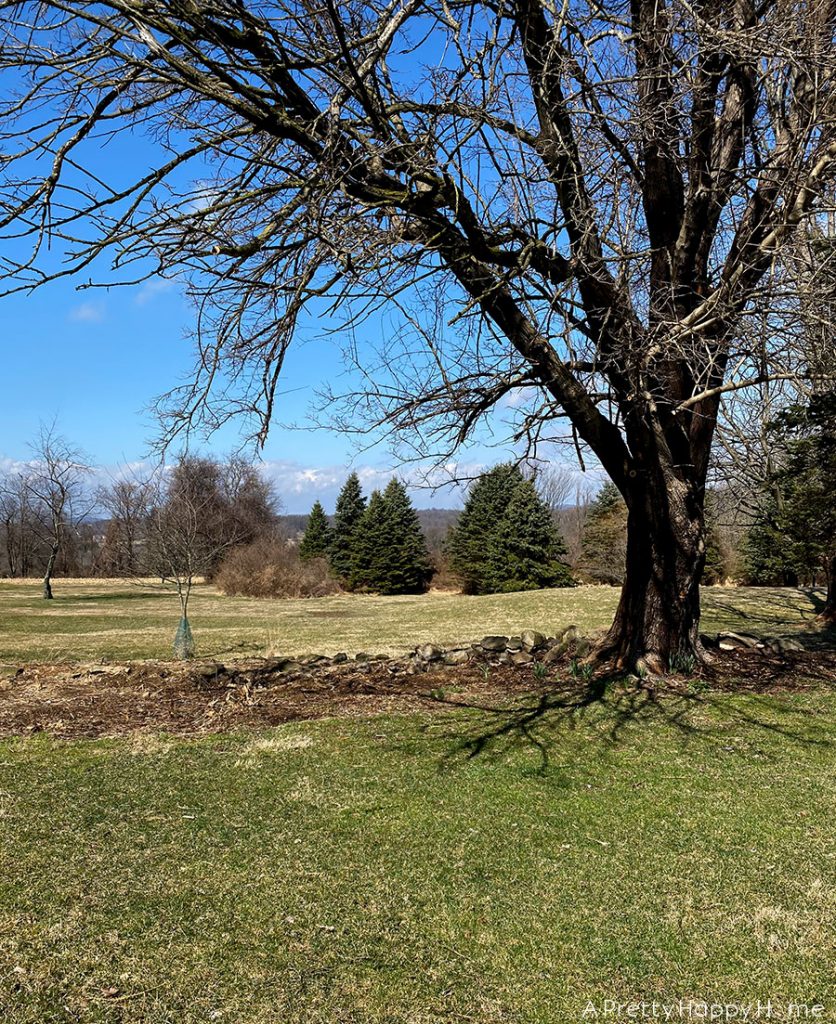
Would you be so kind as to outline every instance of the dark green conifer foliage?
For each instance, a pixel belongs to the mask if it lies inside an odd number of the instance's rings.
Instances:
[[[364,589],[387,595],[425,592],[433,571],[420,522],[403,485],[394,478],[382,494],[374,492],[356,533],[351,584],[356,589]]]
[[[777,585],[793,584],[798,581],[827,583],[827,595],[822,617],[836,622],[836,390],[815,395],[809,405],[792,407],[779,416],[772,426],[775,436],[775,449],[778,466],[771,483],[772,491],[764,496],[760,515],[750,529],[745,544],[748,577],[750,582]]]
[[[386,527],[385,542],[388,558],[376,581],[379,592],[386,594],[400,594],[421,593],[426,590],[434,571],[419,518],[401,481],[393,477],[384,492]]]
[[[352,590],[374,590],[373,582],[385,558],[382,548],[383,537],[386,526],[385,505],[382,493],[378,490],[374,490],[354,532],[351,555],[351,568],[348,577],[348,582]]]
[[[781,433],[787,450],[782,475],[784,490],[783,526],[797,560],[812,570],[819,581],[824,576],[827,596],[820,616],[827,622],[836,624],[836,388],[813,396],[806,407],[795,406],[780,417],[776,427]]]
[[[523,478],[518,465],[506,462],[482,474],[472,486],[458,523],[450,533],[448,548],[451,568],[461,581],[463,592],[469,594],[481,594],[491,592],[493,579],[488,548],[489,539],[503,518],[517,487]]]
[[[300,557],[306,560],[316,558],[327,557],[331,541],[331,531],[326,514],[320,502],[316,501],[313,506],[307,522],[305,532],[299,546]]]
[[[775,496],[771,495],[762,499],[759,513],[747,532],[743,545],[745,572],[745,582],[753,585],[774,586],[797,586],[804,567],[800,565],[793,544],[784,531]]]
[[[345,585],[350,585],[353,569],[353,554],[355,533],[366,508],[366,501],[363,495],[357,473],[351,473],[337,498],[334,526],[329,554],[333,574]]]
[[[606,482],[590,507],[584,527],[580,567],[585,576],[595,582],[617,585],[623,583],[626,567],[627,509],[620,493],[612,482]]]
[[[506,592],[575,585],[570,570],[563,560],[566,555],[565,545],[554,523],[551,511],[538,495],[534,482],[527,479],[520,479],[504,514],[492,532],[487,546],[489,562],[487,581],[490,591]]]

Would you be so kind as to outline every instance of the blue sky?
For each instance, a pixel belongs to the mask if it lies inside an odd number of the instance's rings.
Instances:
[[[188,374],[193,348],[188,336],[194,313],[177,284],[159,279],[135,287],[78,290],[72,281],[59,281],[30,294],[20,294],[0,299],[3,322],[3,398],[0,409],[0,467],[30,458],[28,443],[37,433],[40,423],[56,420],[59,431],[84,450],[95,464],[108,471],[145,458],[157,426],[148,407],[152,400]],[[309,412],[326,374],[340,370],[340,356],[334,340],[313,338],[290,349],[278,415],[263,453],[264,471],[275,479],[287,512],[306,512],[316,496],[329,508],[349,467],[359,470],[368,490],[383,483],[397,466],[384,444],[359,452],[351,439],[334,431],[310,426]],[[411,493],[419,507],[460,505],[460,492],[446,487],[437,492],[415,486]],[[461,456],[470,470],[502,459],[504,452],[478,446]],[[234,448],[240,437],[235,429],[227,428],[200,447],[220,454]],[[413,479],[413,469],[399,467],[406,480]],[[301,429],[287,429],[285,423],[298,423]]]
[[[195,316],[177,283],[155,278],[139,286],[79,290],[77,280],[63,279],[32,293],[0,297],[2,324],[2,401],[0,405],[0,470],[30,458],[28,443],[37,433],[41,422],[55,422],[59,431],[87,454],[105,473],[145,458],[157,428],[148,407],[154,399],[189,375],[193,346],[188,336]],[[317,336],[317,323],[310,317],[286,360],[281,395],[271,433],[263,452],[264,471],[273,478],[288,512],[306,512],[317,497],[330,509],[348,469],[358,469],[368,489],[384,484],[394,470],[409,483],[418,480],[419,469],[399,466],[383,444],[359,451],[350,438],[335,431],[310,427],[309,410],[316,402],[316,388],[342,369],[336,340]],[[154,143],[140,135],[127,132],[115,139],[91,136],[86,152],[95,175],[117,188],[155,164]],[[487,434],[483,441],[460,453],[460,474],[470,475],[511,455],[511,448],[487,446]],[[446,487],[435,493],[425,488],[411,487],[416,505],[454,507],[461,503],[461,490]],[[240,438],[236,430],[227,427],[201,446],[203,450],[222,454],[235,448]],[[0,255],[23,255],[5,248],[20,243],[0,240]],[[359,345],[367,344],[375,325],[367,324]],[[54,268],[62,256],[59,250],[46,257]],[[100,269],[92,274],[97,281],[112,279]],[[288,429],[289,422],[308,429]]]
[[[191,365],[193,310],[177,283],[156,278],[138,286],[79,290],[76,282],[66,279],[46,285],[39,290],[0,298],[3,332],[3,373],[0,409],[0,471],[32,457],[28,445],[43,423],[56,422],[58,431],[83,450],[103,474],[115,474],[120,466],[145,460],[157,428],[149,406],[153,399],[187,376]],[[408,482],[414,502],[418,507],[458,507],[462,500],[462,489],[445,486],[434,491],[418,483],[422,467],[399,466],[383,442],[360,451],[351,437],[311,425],[310,410],[317,405],[317,388],[343,367],[336,340],[317,336],[315,323],[307,323],[287,357],[276,419],[262,455],[264,472],[274,480],[287,513],[306,513],[317,497],[331,511],[340,486],[350,468],[358,470],[367,491],[385,484],[394,471]],[[466,477],[511,455],[511,448],[478,443],[460,453],[458,471]],[[223,455],[241,441],[238,431],[228,426],[199,447]],[[446,478],[443,469],[434,479]]]

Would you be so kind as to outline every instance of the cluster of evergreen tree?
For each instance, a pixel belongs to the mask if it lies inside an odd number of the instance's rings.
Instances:
[[[367,503],[357,473],[351,473],[337,499],[333,529],[319,501],[313,506],[299,550],[303,559],[326,557],[335,576],[346,589],[368,591],[387,595],[421,593],[426,590],[434,571],[418,516],[402,483],[394,477],[383,491],[374,491]]]
[[[471,489],[459,521],[450,534],[448,545],[451,567],[460,580],[465,594],[483,594],[575,585],[571,573],[564,560],[566,555],[565,545],[554,523],[550,509],[539,496],[533,481],[524,477],[517,464],[507,463],[493,468],[480,476]]]

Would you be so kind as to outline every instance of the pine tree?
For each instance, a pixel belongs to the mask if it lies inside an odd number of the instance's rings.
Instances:
[[[384,491],[386,525],[385,544],[387,559],[376,581],[379,592],[386,594],[409,594],[424,593],[434,572],[420,521],[403,484],[394,477]]]
[[[460,518],[450,533],[448,544],[451,568],[461,581],[463,592],[469,594],[489,593],[491,588],[488,540],[503,517],[518,485],[524,479],[518,466],[512,463],[504,463],[482,474],[472,486]]]
[[[353,588],[370,590],[387,595],[425,592],[433,571],[419,519],[402,483],[394,478],[381,495],[378,491],[373,494],[356,532],[351,583]]]
[[[745,546],[748,577],[751,582],[775,585],[795,585],[799,579],[826,582],[827,592],[822,617],[828,621],[836,621],[836,458],[836,394],[836,390],[815,395],[808,406],[794,406],[782,413],[771,426],[775,434],[775,454],[778,467],[770,484],[772,490],[764,496],[761,513],[749,531]]]
[[[348,585],[353,590],[375,590],[374,584],[385,558],[383,538],[386,527],[386,509],[382,493],[378,490],[374,490],[352,536],[351,561],[350,570],[347,576]]]
[[[762,500],[760,510],[747,532],[743,545],[745,573],[745,582],[752,585],[769,586],[797,586],[803,567],[799,565],[792,542],[783,529],[776,499],[773,493]]]
[[[619,491],[614,484],[607,482],[598,494],[590,507],[584,527],[580,567],[585,575],[595,582],[617,585],[623,583],[626,563],[627,509]]]
[[[305,532],[299,546],[299,554],[302,559],[308,560],[314,558],[327,557],[331,541],[331,531],[327,517],[321,504],[317,499],[312,508],[306,526]]]
[[[782,433],[787,453],[781,477],[784,490],[783,526],[792,542],[792,549],[797,560],[809,568],[813,577],[824,578],[826,585],[825,603],[820,616],[829,623],[836,623],[836,389],[813,396],[806,407],[795,406],[780,417],[775,427]]]
[[[366,509],[366,501],[362,494],[359,478],[356,473],[351,473],[339,494],[336,505],[334,526],[329,554],[333,574],[345,585],[350,586],[353,569],[353,554],[355,535],[358,525]]]
[[[573,586],[574,582],[569,568],[565,563],[566,549],[563,540],[555,526],[550,509],[539,496],[532,480],[520,479],[502,518],[492,532],[487,546],[489,568],[487,578],[489,589],[496,592],[507,592],[545,588]]]

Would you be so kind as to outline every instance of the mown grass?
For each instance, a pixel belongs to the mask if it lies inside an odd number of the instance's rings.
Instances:
[[[208,585],[195,590],[190,615],[199,653],[210,658],[263,653],[270,647],[287,654],[353,652],[396,653],[422,642],[456,643],[494,632],[506,634],[532,627],[549,633],[573,623],[585,632],[602,628],[610,623],[619,594],[615,588],[591,587],[480,597],[435,593],[417,597],[385,597],[347,595],[309,600],[261,600],[227,597]],[[169,657],[179,612],[173,594],[120,581],[57,580],[54,602],[43,602],[37,582],[0,581],[0,666],[13,667],[21,662],[108,659],[118,660]],[[704,629],[747,629],[755,632],[789,634],[809,630],[813,640],[817,597],[799,590],[707,588],[704,592]]]
[[[42,737],[0,743],[0,1017],[4,1024],[230,1022],[237,1024],[427,1024],[444,1021],[562,1024],[580,1020],[589,1000],[688,999],[743,1003],[773,1000],[775,1021],[789,999],[826,1007],[817,1020],[836,1021],[833,962],[836,955],[836,721],[831,694],[818,692],[777,697],[722,696],[638,705],[617,693],[568,721],[548,712],[468,757],[506,716],[475,710],[434,718],[331,720],[293,724],[259,735],[227,735],[186,742],[157,737],[64,744]]]

